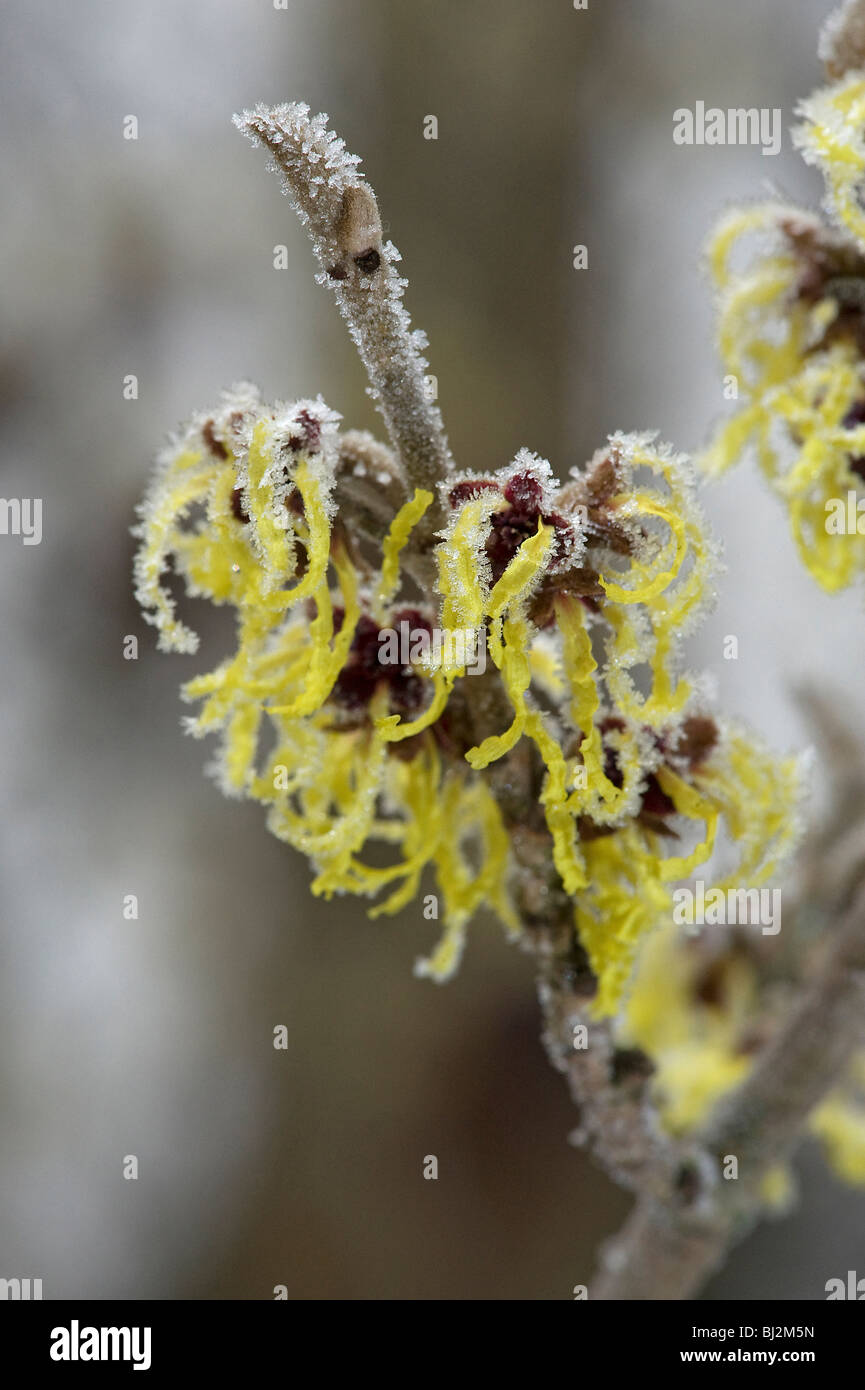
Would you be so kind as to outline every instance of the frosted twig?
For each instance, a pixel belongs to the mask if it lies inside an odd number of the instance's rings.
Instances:
[[[823,876],[806,864],[804,892],[795,910],[820,928],[816,935],[829,944],[778,1034],[769,1042],[747,1079],[721,1102],[697,1139],[696,1153],[710,1160],[693,1172],[694,1188],[688,1201],[681,1200],[683,1170],[673,1148],[661,1156],[661,1168],[646,1185],[620,1235],[607,1247],[591,1297],[608,1300],[690,1298],[758,1218],[761,1207],[759,1185],[768,1168],[789,1158],[803,1138],[806,1119],[836,1083],[847,1059],[865,1036],[865,845],[863,807],[865,803],[865,768],[862,757],[823,698],[813,691],[799,694],[811,716],[831,785],[831,803],[847,806],[847,841],[843,888],[828,894]],[[837,819],[831,815],[824,830],[809,837],[810,856],[822,863]],[[737,1157],[739,1177],[736,1181],[717,1181],[725,1154]]]
[[[617,1048],[607,1021],[592,1021],[583,1010],[585,1003],[568,985],[567,974],[559,960],[539,980],[539,997],[545,1021],[544,1042],[551,1064],[565,1075],[580,1117],[579,1140],[589,1146],[607,1173],[628,1190],[643,1192],[653,1189],[655,1171],[671,1171],[676,1166],[678,1147],[664,1134],[654,1115],[647,1092],[652,1069],[648,1056],[638,1050]],[[585,1048],[577,1029],[585,1026],[587,1041]]]
[[[748,1231],[760,1212],[759,1183],[769,1167],[788,1158],[804,1137],[804,1122],[836,1082],[838,1075],[865,1032],[865,872],[855,902],[836,932],[830,952],[805,994],[745,1082],[720,1105],[702,1139],[718,1163],[725,1154],[736,1156],[739,1166],[739,1180],[716,1183],[707,1201],[675,1202],[675,1192],[643,1194],[619,1236],[607,1249],[591,1297],[603,1300],[658,1300],[691,1298],[705,1279],[719,1266],[731,1245]]]
[[[587,962],[574,944],[572,927],[573,903],[556,885],[557,877],[549,851],[541,849],[540,841],[525,831],[514,834],[514,851],[520,870],[517,888],[523,920],[533,933],[534,947],[539,960],[538,995],[544,1021],[543,1042],[551,1065],[566,1077],[570,1093],[579,1113],[579,1142],[587,1145],[609,1176],[631,1191],[652,1191],[659,1184],[655,1177],[678,1169],[691,1151],[664,1134],[647,1091],[653,1065],[643,1051],[617,1047],[609,1022],[588,1018],[587,1006],[597,986]]]
[[[642,1054],[621,1056],[606,1024],[588,1022],[589,1047],[576,1049],[573,1036],[586,1000],[584,987],[563,955],[551,945],[543,966],[540,987],[547,1051],[554,1066],[565,1074],[580,1115],[580,1133],[611,1178],[639,1196],[621,1233],[605,1247],[590,1295],[595,1300],[663,1300],[691,1298],[758,1218],[762,1207],[760,1185],[768,1169],[789,1159],[804,1137],[807,1118],[836,1083],[848,1058],[865,1036],[865,841],[862,808],[865,797],[865,767],[860,752],[823,698],[813,691],[799,694],[810,715],[832,783],[832,804],[842,803],[847,809],[843,887],[828,895],[824,879],[806,867],[804,893],[795,910],[806,917],[820,917],[821,937],[830,943],[779,1032],[767,1046],[746,1081],[723,1100],[701,1132],[684,1143],[664,1135],[648,1095]],[[832,815],[824,832],[811,835],[812,855],[822,862],[839,828]],[[718,1179],[726,1154],[738,1158],[739,1180],[726,1182]]]
[[[383,243],[381,222],[375,196],[357,167],[359,158],[347,152],[343,141],[327,128],[325,115],[312,116],[306,103],[293,103],[274,106],[260,105],[233,118],[239,129],[270,152],[273,170],[282,174],[285,191],[308,232],[321,267],[320,282],[330,284],[370,379],[372,396],[380,410],[410,486],[431,490],[454,469],[439,409],[428,397],[424,377],[426,336],[419,330],[412,331],[402,295],[407,282],[398,273],[399,252],[392,243]],[[420,532],[431,533],[433,508]]]

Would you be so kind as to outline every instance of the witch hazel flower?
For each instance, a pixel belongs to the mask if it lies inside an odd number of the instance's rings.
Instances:
[[[708,244],[708,262],[717,292],[720,350],[725,372],[743,403],[719,431],[698,462],[708,475],[720,475],[746,454],[753,456],[787,510],[799,557],[814,579],[830,594],[848,587],[865,573],[865,205],[865,32],[859,0],[851,0],[827,24],[820,49],[832,82],[799,104],[792,140],[806,162],[821,170],[825,183],[824,207],[829,220],[790,204],[775,202],[736,209],[723,218]]]
[[[656,1297],[657,1249],[668,1296],[685,1297],[756,1213],[790,1200],[790,1147],[806,1131],[819,1136],[839,1172],[858,1183],[865,1173],[865,1099],[859,1039],[863,949],[854,887],[839,895],[838,920],[820,948],[785,939],[685,933],[674,914],[676,886],[698,874],[707,897],[754,892],[778,878],[799,838],[805,760],[774,754],[751,730],[717,713],[708,679],[687,669],[682,646],[713,604],[721,557],[699,506],[692,464],[651,433],[613,433],[584,465],[565,473],[526,447],[489,470],[461,469],[453,459],[439,409],[426,392],[426,338],[409,324],[398,250],[384,239],[378,205],[354,155],[304,103],[245,111],[235,122],[267,154],[314,245],[321,284],[332,293],[365,366],[387,439],[350,428],[322,398],[266,402],[253,384],[237,383],[168,440],[138,513],[135,592],[162,651],[197,653],[184,596],[232,609],[236,634],[228,657],[184,682],[185,729],[214,748],[210,770],[226,795],[257,801],[273,834],[309,860],[314,895],[367,898],[372,915],[395,915],[434,885],[441,934],[415,972],[443,982],[458,968],[471,919],[486,909],[537,962],[549,1057],[569,1079],[586,1137],[609,1172],[638,1196],[636,1213],[598,1278],[598,1297]],[[720,289],[722,353],[745,398],[703,463],[720,472],[751,446],[787,506],[805,560],[826,588],[841,587],[861,568],[857,539],[833,548],[819,518],[828,494],[865,476],[865,240],[857,237],[855,168],[859,89],[840,59],[839,27],[831,57],[836,94],[803,108],[805,148],[836,171],[829,185],[840,228],[779,204],[734,213],[719,230],[710,255]],[[721,1182],[720,1165],[733,1153],[742,1169],[739,1185]],[[855,851],[845,801],[836,840]]]
[[[640,940],[670,913],[671,886],[711,858],[720,824],[741,850],[739,871],[756,885],[774,872],[791,843],[798,770],[710,712],[703,684],[680,669],[680,644],[711,603],[717,561],[686,460],[646,435],[614,435],[587,466],[560,483],[548,462],[522,448],[511,463],[488,475],[457,470],[424,383],[423,337],[409,328],[396,249],[383,243],[377,203],[343,144],[304,105],[287,105],[237,117],[241,129],[267,148],[310,235],[322,269],[365,362],[390,443],[350,430],[321,399],[268,405],[251,384],[234,386],[212,411],[196,415],[164,450],[140,513],[135,579],[138,599],[164,650],[195,652],[198,639],[178,614],[173,586],[236,611],[236,651],[215,669],[185,682],[182,698],[197,707],[186,728],[218,741],[213,771],[224,792],[260,802],[272,833],[307,856],[314,869],[313,892],[326,897],[346,893],[374,898],[373,914],[397,912],[417,896],[424,871],[432,870],[443,907],[444,935],[418,972],[443,981],[461,959],[467,923],[482,905],[492,909],[510,935],[526,940],[517,841],[532,833],[571,909],[571,932],[592,973],[596,1016],[615,1012],[626,988]],[[402,626],[443,639],[394,660],[384,639]],[[457,635],[477,633],[486,657],[483,676],[471,671]]]

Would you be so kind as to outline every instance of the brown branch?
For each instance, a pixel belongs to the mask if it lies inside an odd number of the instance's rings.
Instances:
[[[640,1192],[653,1184],[656,1173],[669,1171],[680,1161],[679,1148],[663,1133],[647,1093],[652,1070],[650,1059],[640,1050],[617,1048],[608,1022],[592,1020],[587,1011],[586,975],[568,967],[561,957],[555,957],[542,968],[538,990],[544,1021],[543,1042],[552,1065],[565,1075],[581,1121],[575,1138],[590,1148],[609,1175],[629,1190]]]
[[[865,862],[861,863],[858,893],[840,926],[836,930],[818,974],[791,1013],[786,1026],[770,1042],[744,1083],[719,1108],[703,1140],[710,1151],[735,1153],[741,1166],[758,1176],[768,1164],[785,1158],[799,1137],[804,1122],[840,1074],[854,1048],[865,1036]]]
[[[587,1021],[584,1009],[592,988],[569,961],[560,929],[543,962],[539,990],[545,1021],[544,1040],[553,1065],[565,1074],[581,1118],[581,1136],[613,1179],[639,1196],[623,1231],[603,1250],[593,1299],[679,1299],[691,1296],[759,1217],[761,1208],[760,1184],[768,1168],[789,1158],[803,1138],[808,1117],[837,1081],[849,1056],[865,1037],[865,766],[861,749],[834,708],[816,690],[804,690],[798,697],[814,728],[832,789],[832,810],[808,838],[800,900],[794,911],[811,935],[818,932],[822,957],[809,964],[809,981],[745,1082],[719,1105],[702,1133],[683,1143],[664,1134],[648,1095],[649,1061],[641,1052],[621,1054],[608,1026]],[[724,1181],[721,1168],[727,1154],[737,1157],[739,1178]],[[574,1049],[573,1035],[580,1023],[587,1023],[589,1047]]]
[[[837,1080],[852,1052],[865,1039],[865,861],[861,864],[855,900],[835,933],[816,976],[745,1082],[721,1103],[700,1139],[711,1166],[703,1176],[704,1184],[686,1203],[678,1202],[670,1173],[666,1192],[642,1195],[619,1237],[606,1250],[592,1296],[598,1300],[689,1298],[722,1260],[732,1244],[748,1230],[760,1213],[759,1184],[770,1166],[788,1160],[802,1139],[808,1117]],[[726,1154],[738,1159],[739,1179],[720,1181],[720,1164]]]
[[[452,472],[453,464],[438,407],[429,398],[425,383],[424,334],[412,330],[402,299],[405,283],[398,271],[399,253],[392,243],[383,244],[381,221],[374,193],[356,167],[360,160],[346,151],[343,141],[326,128],[326,116],[310,116],[308,105],[295,103],[270,107],[262,104],[233,118],[241,131],[272,154],[272,168],[283,176],[284,189],[310,236],[323,273],[318,278],[331,286],[371,382],[370,392],[381,413],[410,487],[422,487],[436,493],[437,484]],[[437,507],[433,507],[416,531],[415,542],[429,541],[435,528]]]

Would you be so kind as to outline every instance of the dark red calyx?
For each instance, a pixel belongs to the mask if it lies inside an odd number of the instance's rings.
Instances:
[[[359,618],[346,663],[339,675],[330,696],[331,700],[348,710],[356,712],[366,709],[382,683],[387,684],[390,712],[409,717],[419,713],[423,706],[428,684],[411,666],[381,661],[384,648],[382,640],[383,629],[369,616],[364,614]],[[414,633],[420,628],[432,634],[431,622],[418,610],[404,609],[394,615],[389,627],[399,632],[400,622],[407,622]],[[334,608],[334,629],[340,632],[344,619],[344,609]]]
[[[543,497],[543,491],[540,481],[530,473],[523,473],[512,476],[504,486],[504,495],[506,499],[518,512],[536,516],[540,514]]]
[[[321,422],[303,407],[297,414],[292,424],[290,436],[287,442],[287,447],[294,452],[298,452],[302,450],[315,451],[320,447],[321,439]]]
[[[504,485],[503,494],[509,505],[492,515],[490,534],[487,541],[486,553],[490,563],[494,583],[499,579],[524,541],[537,533],[539,521],[554,529],[556,534],[553,541],[552,560],[554,564],[564,555],[570,527],[565,517],[556,512],[543,510],[543,487],[536,475],[528,471],[513,474]]]
[[[448,492],[448,502],[452,507],[456,507],[467,501],[475,498],[485,491],[499,491],[498,484],[492,479],[465,479],[455,484]]]
[[[675,813],[675,806],[672,800],[662,789],[655,775],[650,773],[642,799],[640,812],[654,817],[663,818]]]

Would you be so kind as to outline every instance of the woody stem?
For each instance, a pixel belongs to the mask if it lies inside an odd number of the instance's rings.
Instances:
[[[358,161],[346,152],[342,141],[325,127],[325,117],[313,117],[302,103],[269,107],[261,105],[234,118],[239,129],[271,154],[274,168],[282,175],[285,190],[309,234],[325,280],[330,285],[370,380],[372,395],[382,415],[410,490],[419,487],[436,493],[437,484],[454,470],[440,411],[429,396],[425,382],[424,334],[413,330],[402,299],[405,282],[398,272],[399,253],[391,243],[384,244],[376,197],[356,167]],[[440,520],[434,504],[416,529],[414,543],[429,543]]]
[[[808,1117],[837,1080],[850,1056],[865,1036],[865,867],[861,864],[856,892],[833,936],[820,968],[746,1080],[719,1105],[699,1139],[707,1164],[687,1202],[676,1199],[675,1173],[669,1172],[665,1191],[650,1190],[641,1196],[620,1235],[606,1250],[591,1296],[598,1299],[678,1299],[691,1297],[760,1214],[760,1183],[770,1167],[789,1159],[802,1139]],[[719,1181],[724,1160],[737,1159],[736,1181]]]

